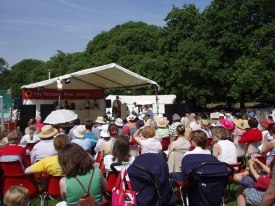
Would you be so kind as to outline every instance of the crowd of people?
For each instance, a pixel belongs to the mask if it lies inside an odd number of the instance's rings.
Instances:
[[[165,205],[173,205],[178,199],[171,193],[176,186],[177,181],[186,179],[195,166],[185,162],[186,158],[195,155],[203,155],[196,159],[197,164],[206,161],[219,161],[234,165],[239,161],[238,150],[240,145],[245,145],[246,150],[250,144],[260,148],[253,154],[242,172],[234,174],[234,181],[239,186],[237,200],[237,205],[270,205],[274,203],[275,197],[275,173],[273,156],[275,155],[275,117],[271,114],[258,114],[253,111],[235,116],[229,113],[221,114],[217,120],[203,119],[199,114],[187,113],[182,117],[177,114],[173,114],[171,123],[164,115],[153,118],[152,112],[145,112],[139,115],[135,113],[129,114],[125,120],[117,117],[113,122],[99,115],[95,121],[89,120],[82,122],[78,119],[73,121],[74,125],[67,134],[59,125],[44,125],[39,117],[30,120],[27,128],[24,129],[24,135],[20,131],[14,130],[7,134],[4,127],[0,127],[1,140],[0,145],[0,159],[5,156],[17,156],[21,159],[26,175],[46,173],[53,176],[62,176],[60,183],[61,196],[64,201],[58,205],[77,205],[83,193],[82,185],[86,188],[91,179],[90,192],[98,205],[104,198],[103,193],[110,190],[105,177],[111,169],[112,163],[121,163],[114,168],[119,171],[123,168],[129,168],[136,162],[153,165],[160,164],[153,160],[156,156],[145,156],[149,154],[157,154],[158,158],[163,158],[165,165],[157,168],[163,176],[159,177],[159,181],[170,182],[159,190],[170,191],[163,193],[167,201]],[[6,193],[4,199],[4,205],[15,205],[13,198],[17,200],[20,192],[20,200],[26,204],[30,202],[26,196],[27,192],[22,186],[10,188]],[[99,155],[103,158],[100,164],[105,164],[103,172],[95,162]],[[266,162],[262,162],[257,159],[258,156],[266,156]],[[164,141],[169,140],[168,147],[164,149]],[[138,149],[133,153],[132,148]]]

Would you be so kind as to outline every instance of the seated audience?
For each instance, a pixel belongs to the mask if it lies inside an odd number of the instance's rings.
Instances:
[[[75,140],[74,138],[71,142],[71,143],[75,143],[81,146],[85,151],[90,152],[90,150],[92,146],[92,145],[96,145],[94,144],[94,140],[87,138],[85,138],[85,131],[86,129],[84,125],[79,125],[73,132],[75,137],[77,138]]]
[[[69,143],[59,150],[58,155],[58,159],[61,166],[62,170],[65,175],[60,181],[60,190],[62,199],[65,200],[67,205],[79,204],[79,198],[83,195],[84,191],[77,179],[80,181],[84,188],[88,189],[88,183],[92,180],[89,192],[94,198],[96,204],[100,204],[103,198],[102,192],[107,190],[107,184],[106,180],[103,176],[99,169],[93,166],[93,161],[91,157],[83,148],[78,145],[73,143]]]
[[[181,117],[177,114],[173,114],[172,119],[172,123],[169,128],[169,135],[171,138],[175,138],[177,134],[176,129],[178,125],[181,125]]]
[[[37,173],[41,174],[42,173],[46,173],[53,176],[63,176],[63,173],[60,165],[58,161],[58,157],[59,156],[56,155],[52,156],[46,157],[37,162],[25,169],[25,174],[30,174]],[[57,152],[62,148],[68,143],[68,138],[64,135],[59,135],[54,138],[54,143],[53,141],[54,147]]]
[[[115,121],[115,125],[119,126],[118,127],[118,136],[122,135],[122,131],[124,124],[123,119],[119,118],[116,118]]]
[[[154,128],[146,123],[143,127],[139,128],[134,134],[133,137],[136,142],[141,146],[141,154],[150,153],[158,153],[162,150],[162,146],[160,140],[156,136],[156,132]]]
[[[30,204],[29,194],[28,189],[20,185],[16,185],[18,186],[11,186],[6,192],[3,200],[4,206],[29,206]]]
[[[70,142],[74,139],[76,139],[76,138],[73,132],[77,127],[78,126],[80,125],[80,118],[79,120],[78,118],[74,120],[73,123],[74,125],[70,130],[68,134],[68,138]]]
[[[159,118],[157,118],[156,121],[157,126],[156,133],[158,136],[162,138],[163,137],[169,137],[169,132],[168,123],[169,123],[165,118],[161,117]]]
[[[116,141],[117,136],[118,132],[118,127],[114,124],[113,123],[108,126],[108,131],[109,137],[104,138],[105,141],[102,142],[101,149],[103,155],[111,154],[115,143]]]
[[[29,128],[32,124],[33,125],[36,127],[36,120],[32,118],[28,121],[28,126],[26,127],[24,132],[25,134],[25,135],[29,133]]]
[[[54,136],[58,133],[58,130],[56,129],[51,125],[46,125],[44,126],[43,126],[40,133],[39,134],[40,140],[33,148],[31,152],[31,162],[32,164],[39,160],[49,156],[56,155],[57,153],[57,152],[54,147],[53,140]]]
[[[17,156],[21,158],[23,163],[24,167],[26,167],[30,165],[30,161],[29,158],[26,153],[26,149],[24,147],[20,146],[19,145],[22,135],[23,134],[19,131],[15,130],[11,132],[10,132],[7,137],[8,141],[8,144],[2,148],[0,150],[0,159],[3,156],[9,155],[10,156]]]
[[[212,154],[216,157],[217,157],[219,161],[229,163],[227,164],[233,163],[237,163],[237,154],[236,147],[233,142],[229,141],[228,138],[228,133],[226,129],[222,126],[217,126],[212,128],[212,133],[213,139],[215,143],[213,147]]]
[[[129,141],[127,136],[125,136],[121,135],[123,136],[118,136],[114,144],[114,147],[112,151],[112,154],[107,154],[109,155],[104,156],[104,162],[105,168],[107,171],[111,170],[110,165],[115,162],[120,163],[127,167],[134,161],[135,157],[130,155],[130,146]],[[119,171],[121,170],[121,166],[116,166],[115,168]]]
[[[185,152],[189,150],[191,146],[190,142],[188,139],[190,135],[190,129],[185,129],[185,126],[183,125],[178,125],[176,130],[177,132],[178,139],[177,140],[172,142],[169,147],[168,158],[169,173],[174,172],[180,172],[181,170],[181,162]]]
[[[248,124],[250,127],[250,129],[245,132],[241,137],[242,138],[238,141],[239,145],[241,143],[248,143],[261,142],[262,140],[262,132],[257,128],[258,126],[258,122],[256,118],[251,118],[248,120]]]
[[[109,140],[110,138],[110,134],[108,130],[109,129],[109,125],[107,124],[103,125],[101,127],[100,135],[100,139],[98,139],[97,143],[94,150],[95,152],[96,153],[97,153],[102,150],[102,143]]]
[[[37,115],[35,119],[36,120],[36,124],[35,125],[37,129],[38,132],[41,132],[41,130],[44,125],[45,124],[41,122],[41,116]]]
[[[40,139],[37,133],[36,132],[36,127],[33,125],[32,124],[29,128],[29,133],[23,136],[20,142],[20,145],[25,146],[28,144],[34,144],[40,141]]]
[[[263,146],[261,150],[261,153],[266,154],[267,154],[266,164],[269,166],[275,155],[275,139],[274,141],[275,135],[275,123],[273,123],[268,126],[268,130],[270,134],[271,136],[272,134],[273,140],[269,141],[268,138],[268,136],[265,136],[264,139]]]

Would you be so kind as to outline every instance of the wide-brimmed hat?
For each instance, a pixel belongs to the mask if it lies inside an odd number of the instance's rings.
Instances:
[[[235,126],[233,121],[232,121],[228,119],[220,119],[219,122],[223,127],[224,125],[224,128],[228,129],[226,130],[230,130],[234,129]]]
[[[247,128],[249,128],[248,124],[245,124],[245,121],[242,119],[233,119],[233,122],[236,126],[237,127],[240,129],[245,130]]]
[[[115,124],[120,127],[122,127],[124,124],[123,119],[119,118],[116,118],[115,120]]]
[[[204,119],[201,120],[202,125],[206,126],[210,125],[209,124],[208,120]]]
[[[168,121],[164,118],[158,118],[154,121],[156,121],[158,127],[166,127],[168,125]]]
[[[110,134],[108,130],[109,125],[107,124],[103,125],[102,124],[101,129],[100,136],[104,138],[105,137],[110,137]]]
[[[128,122],[130,121],[134,121],[136,118],[136,116],[132,114],[128,115],[130,116],[126,116],[128,117],[126,118]]]
[[[84,138],[85,129],[86,129],[84,125],[80,125],[78,126],[73,130],[73,134],[78,138]]]
[[[58,133],[58,130],[51,125],[46,125],[41,128],[41,132],[39,134],[40,139],[46,139],[52,137]]]
[[[98,116],[96,120],[94,121],[97,123],[104,124],[105,122],[103,116]]]

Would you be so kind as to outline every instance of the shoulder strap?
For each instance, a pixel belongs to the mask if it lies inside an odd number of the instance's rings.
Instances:
[[[80,185],[84,191],[85,193],[89,193],[90,189],[90,188],[94,174],[94,170],[96,169],[93,169],[92,173],[88,186],[88,190],[86,191],[83,185],[80,180],[76,177],[74,177]]]

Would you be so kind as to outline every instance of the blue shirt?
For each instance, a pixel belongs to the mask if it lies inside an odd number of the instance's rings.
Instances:
[[[91,147],[95,147],[95,146],[97,142],[97,138],[98,140],[97,136],[91,133],[84,133],[84,137],[90,140],[91,142]]]

